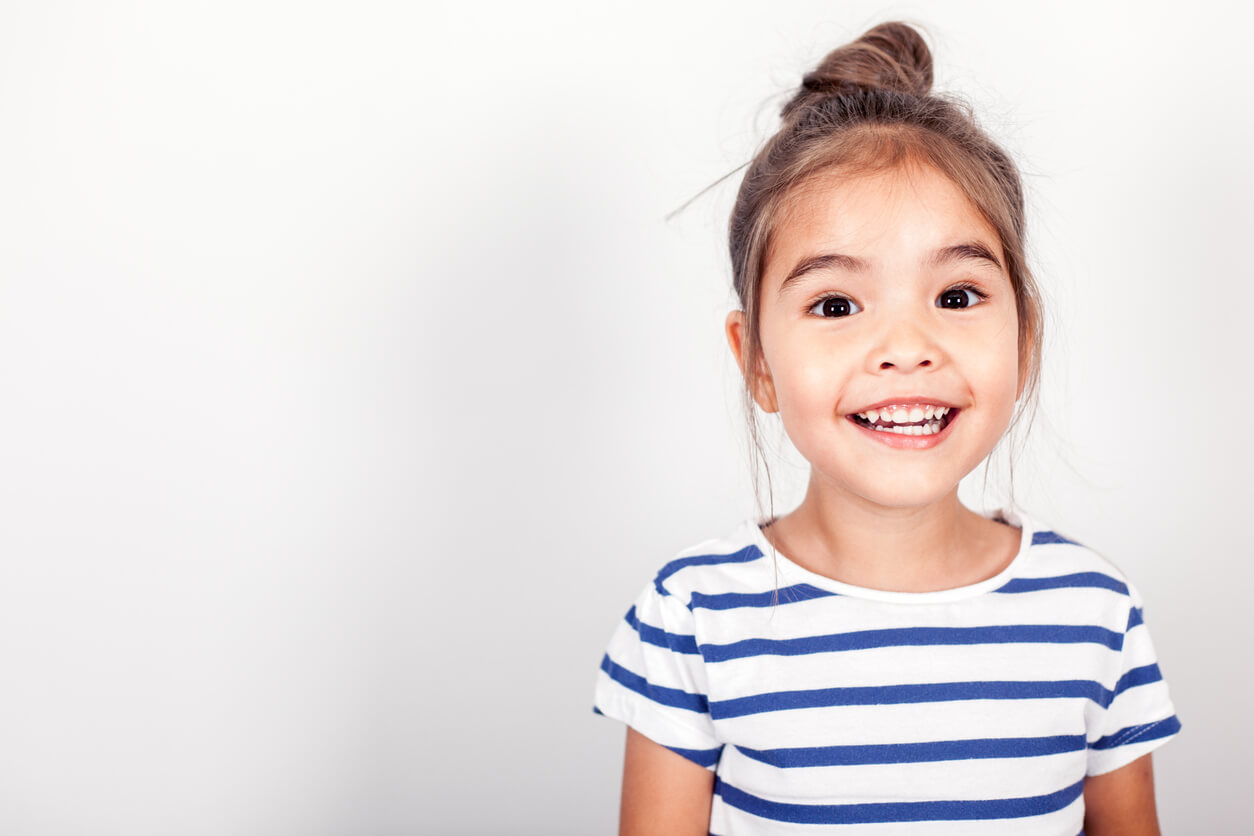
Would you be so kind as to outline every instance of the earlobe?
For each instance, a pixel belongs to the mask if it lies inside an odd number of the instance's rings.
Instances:
[[[1018,366],[1018,377],[1015,401],[1018,402],[1022,396],[1025,390],[1032,371],[1032,359],[1030,355],[1028,356],[1021,356]]]
[[[744,374],[744,364],[742,360],[742,354],[745,318],[744,311],[734,310],[727,315],[725,322],[725,331],[729,346],[739,369]]]
[[[757,378],[757,384],[754,389],[754,400],[764,412],[775,413],[779,411],[772,380],[763,363]]]
[[[752,371],[746,361],[744,343],[746,327],[744,311],[736,310],[728,314],[725,324],[727,338],[733,355],[754,400],[764,412],[773,413],[778,411],[778,406],[771,377],[760,350],[760,345],[756,353],[756,360]]]

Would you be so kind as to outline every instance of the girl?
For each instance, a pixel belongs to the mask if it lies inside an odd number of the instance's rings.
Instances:
[[[830,53],[783,109],[783,126],[748,166],[731,218],[729,247],[741,309],[729,314],[725,331],[753,403],[779,419],[811,471],[805,499],[790,513],[700,544],[664,566],[620,623],[597,675],[596,710],[628,724],[621,816],[622,834],[1051,834],[1157,834],[1150,753],[1180,729],[1159,671],[1136,591],[1110,562],[1011,509],[984,517],[959,503],[957,484],[989,454],[1034,392],[1040,365],[1041,317],[1037,291],[1024,259],[1024,202],[1016,167],[961,106],[931,94],[931,55],[917,32],[891,22]]]

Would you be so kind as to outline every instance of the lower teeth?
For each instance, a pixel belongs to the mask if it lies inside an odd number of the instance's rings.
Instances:
[[[912,435],[924,435],[937,434],[940,430],[941,422],[932,422],[924,425],[908,425],[886,426],[873,425],[872,429],[879,432],[891,432],[899,434]]]

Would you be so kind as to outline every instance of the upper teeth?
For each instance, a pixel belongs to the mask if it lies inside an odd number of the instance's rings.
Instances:
[[[873,409],[856,415],[872,423],[879,421],[889,422],[897,424],[914,423],[925,420],[940,419],[950,411],[950,407],[940,407],[916,405],[912,406],[891,406],[879,409]]]

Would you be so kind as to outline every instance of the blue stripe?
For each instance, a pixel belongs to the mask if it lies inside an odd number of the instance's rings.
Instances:
[[[695,635],[675,634],[639,621],[634,605],[628,612],[625,618],[626,622],[635,629],[643,642],[668,649],[674,652],[694,655],[698,653]]]
[[[1163,677],[1156,663],[1151,664],[1132,669],[1123,675],[1117,683],[1112,694],[1112,698],[1131,688],[1160,681]]]
[[[732,593],[710,594],[693,592],[689,605],[690,609],[730,610],[745,607],[762,608],[833,596],[838,594],[804,583],[757,593]]]
[[[975,700],[1051,699],[1066,698],[1089,699],[1103,707],[1108,706],[1113,694],[1098,683],[1086,680],[1065,680],[1061,681],[983,681],[847,687],[773,692],[708,702],[711,715],[715,720],[775,711],[835,706],[900,704]]]
[[[703,644],[698,648],[707,663],[764,655],[789,656],[890,647],[975,645],[980,644],[1060,644],[1095,643],[1118,651],[1122,645],[1123,634],[1101,627],[1077,625],[995,625],[979,627],[890,628],[787,639],[748,639],[723,645]]]
[[[1126,727],[1111,735],[1103,737],[1088,746],[1095,750],[1105,750],[1128,744],[1156,740],[1176,734],[1181,730],[1181,724],[1177,717],[1173,716],[1150,723]]]
[[[1074,541],[1066,538],[1053,531],[1037,531],[1033,533],[1032,541],[1032,545],[1059,544],[1063,544],[1080,545]]]
[[[735,747],[750,758],[780,768],[797,768],[854,765],[914,763],[995,758],[1018,758],[1037,757],[1086,750],[1086,737],[1082,734],[1074,735],[1028,738],[998,738],[869,745],[848,745],[757,750],[740,747]]]
[[[702,750],[688,749],[670,746],[665,747],[694,762],[703,767],[710,767],[716,765],[722,751],[722,746],[711,749]]]
[[[851,824],[920,821],[946,821],[1020,818],[1045,815],[1063,809],[1081,796],[1084,780],[1051,794],[1030,797],[983,800],[952,800],[839,804],[805,804],[774,802],[750,794],[734,787],[721,779],[716,779],[715,791],[729,805],[761,818],[801,824]]]
[[[1125,595],[1129,594],[1127,585],[1117,579],[1098,572],[1080,572],[1060,576],[1037,578],[1015,578],[995,591],[1001,593],[1019,593],[1050,589],[1069,588],[1099,588],[1112,590]]]
[[[1133,607],[1130,611],[1127,626],[1125,632],[1130,630],[1137,626],[1143,624],[1143,612],[1141,608]]]
[[[705,714],[709,707],[708,700],[705,695],[687,692],[680,689],[665,687],[650,683],[643,677],[617,664],[606,653],[601,664],[601,669],[612,679],[630,690],[642,695],[660,704]]]
[[[703,566],[723,564],[751,562],[762,557],[762,553],[755,545],[751,544],[736,552],[722,555],[703,555],[678,558],[669,562],[659,572],[654,581],[655,587],[660,594],[665,595],[670,594],[662,585],[669,577],[681,570],[690,566]]]

